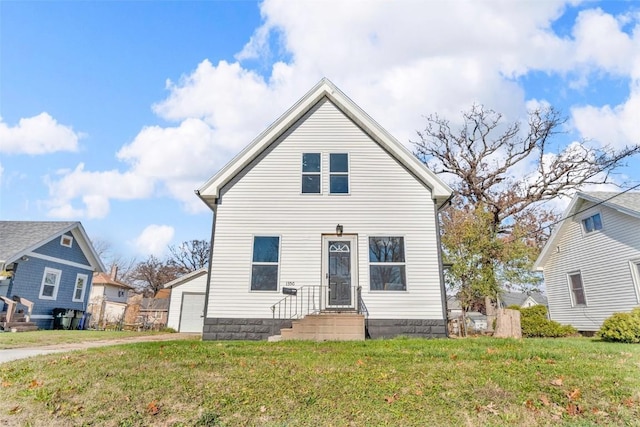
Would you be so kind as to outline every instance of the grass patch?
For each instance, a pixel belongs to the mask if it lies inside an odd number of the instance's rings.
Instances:
[[[244,425],[267,426],[344,425],[360,426],[383,425],[421,426],[428,425],[636,425],[640,415],[640,347],[581,338],[506,340],[481,338],[456,340],[395,339],[360,342],[283,342],[277,343],[176,341],[133,344],[91,349],[86,351],[45,356],[0,365],[0,389],[3,399],[0,418],[15,424],[136,426],[142,425],[193,426],[227,426]]]
[[[152,335],[159,334],[159,332],[147,331],[143,332],[123,331],[101,331],[79,330],[40,330],[38,331],[24,332],[20,333],[0,332],[0,349],[6,349],[32,347],[93,341],[108,340],[112,340],[144,335]]]

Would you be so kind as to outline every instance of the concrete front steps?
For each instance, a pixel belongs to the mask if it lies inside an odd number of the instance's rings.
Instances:
[[[293,320],[291,328],[283,328],[279,339],[274,337],[269,341],[290,340],[336,341],[360,341],[365,340],[365,322],[364,315],[351,312],[322,312],[324,313],[308,315],[301,319]]]

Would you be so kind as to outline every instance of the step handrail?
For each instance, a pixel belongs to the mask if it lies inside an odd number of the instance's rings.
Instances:
[[[311,314],[316,314],[326,310],[354,310],[368,318],[368,310],[362,299],[361,292],[361,287],[356,285],[351,286],[351,299],[354,303],[342,306],[338,305],[328,306],[325,295],[329,290],[326,285],[304,285],[296,288],[285,288],[291,293],[271,306],[272,316],[274,320],[286,320],[299,319]]]

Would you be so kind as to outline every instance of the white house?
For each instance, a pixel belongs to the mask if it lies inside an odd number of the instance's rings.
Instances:
[[[580,331],[597,331],[605,319],[614,313],[629,311],[640,304],[640,193],[589,192],[576,194],[564,214],[565,220],[555,229],[533,267],[543,272],[548,300],[549,314],[552,320],[565,324],[570,324]]]
[[[94,326],[103,326],[108,323],[117,323],[121,321],[126,310],[129,293],[133,291],[132,287],[117,280],[117,276],[118,270],[117,266],[112,266],[111,270],[109,274],[102,272],[93,274],[93,284],[89,298],[89,302],[88,311],[92,313],[92,317],[90,323]]]
[[[373,338],[399,335],[424,336],[446,336],[446,319],[437,216],[440,208],[449,201],[452,190],[410,152],[327,79],[323,79],[302,98],[196,192],[214,212],[211,272],[207,289],[203,339],[264,339],[292,319],[315,313],[335,311],[368,313],[368,332]]]
[[[178,278],[166,284],[164,289],[171,289],[168,315],[167,326],[181,332],[185,332],[202,333],[203,329],[205,298],[205,294],[207,282],[207,268],[202,268]]]

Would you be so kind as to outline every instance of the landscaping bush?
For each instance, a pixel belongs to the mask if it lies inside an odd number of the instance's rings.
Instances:
[[[516,306],[511,306],[508,308],[519,310],[521,314],[521,327],[523,337],[546,337],[551,338],[572,336],[578,332],[570,325],[562,325],[558,322],[552,321],[547,318],[547,308],[541,304],[527,308],[523,308]]]
[[[615,313],[604,321],[602,326],[598,332],[598,336],[605,341],[629,343],[640,343],[640,307],[634,309],[629,313]]]

